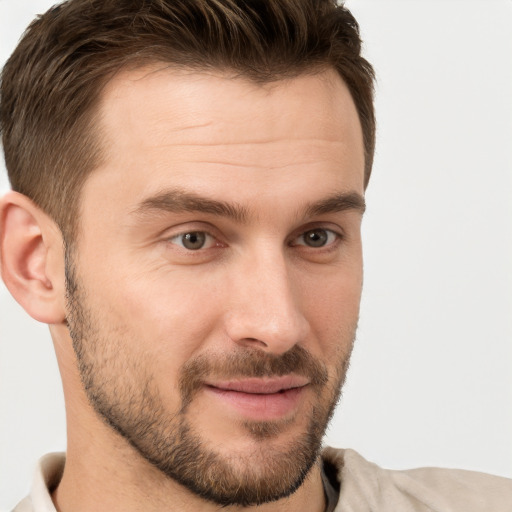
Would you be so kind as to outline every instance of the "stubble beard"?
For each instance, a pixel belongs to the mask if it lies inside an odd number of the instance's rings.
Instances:
[[[188,361],[180,370],[179,380],[181,407],[174,415],[166,409],[149,364],[138,358],[128,358],[123,343],[126,339],[118,330],[101,325],[87,301],[87,296],[76,275],[74,267],[68,257],[66,272],[68,314],[67,321],[77,360],[81,380],[90,403],[100,418],[120,435],[147,461],[169,478],[177,482],[199,497],[221,506],[236,505],[247,507],[275,501],[291,495],[301,486],[319,456],[323,436],[339,399],[348,367],[356,326],[350,332],[350,342],[339,358],[335,376],[328,376],[326,366],[297,344],[286,353],[278,356],[269,355],[260,350],[246,349],[221,359],[203,355]],[[303,431],[285,442],[273,443],[279,436],[284,437],[291,421],[245,421],[241,426],[255,442],[255,449],[249,454],[228,453],[224,446],[221,452],[206,444],[189,420],[187,413],[196,393],[201,389],[205,377],[215,375],[225,377],[253,377],[286,375],[291,373],[307,376],[310,381],[315,403],[310,409],[309,418]]]

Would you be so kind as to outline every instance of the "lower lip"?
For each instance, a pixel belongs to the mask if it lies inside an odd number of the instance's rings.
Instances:
[[[286,390],[278,393],[262,394],[248,393],[229,390],[223,390],[215,387],[207,386],[206,391],[247,418],[256,421],[267,421],[281,419],[289,415],[295,411],[305,390],[305,386]]]

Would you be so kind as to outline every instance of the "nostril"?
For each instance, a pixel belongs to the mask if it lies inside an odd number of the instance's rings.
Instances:
[[[240,340],[239,343],[252,346],[257,345],[263,347],[267,347],[266,343],[256,338],[247,337]]]

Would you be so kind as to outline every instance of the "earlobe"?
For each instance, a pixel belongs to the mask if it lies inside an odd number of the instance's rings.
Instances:
[[[32,317],[41,322],[52,324],[62,323],[65,319],[65,299],[64,264],[63,246],[60,231],[52,220],[29,199],[25,196],[16,192],[9,192],[0,201],[0,268],[2,277],[7,287],[15,299]]]

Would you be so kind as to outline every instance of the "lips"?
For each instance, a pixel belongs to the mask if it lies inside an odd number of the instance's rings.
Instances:
[[[219,381],[215,381],[211,383],[206,383],[207,386],[221,390],[227,391],[231,391],[250,394],[271,394],[283,392],[287,390],[304,387],[309,383],[308,378],[297,376],[282,376],[284,377],[262,378],[247,378],[239,380]]]
[[[268,421],[286,417],[296,410],[303,395],[310,381],[305,377],[290,375],[281,377],[261,378],[247,378],[222,381],[217,380],[205,383],[205,390],[212,398],[221,402],[225,408],[228,408],[248,419],[259,421]]]

